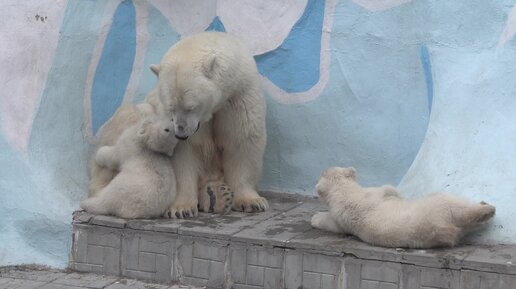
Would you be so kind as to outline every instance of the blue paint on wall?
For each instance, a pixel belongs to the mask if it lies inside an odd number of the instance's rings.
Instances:
[[[142,102],[147,94],[157,85],[157,77],[148,69],[150,65],[160,63],[161,59],[171,46],[180,39],[180,35],[173,27],[168,19],[157,9],[153,6],[149,4],[148,9],[147,26],[148,42],[145,53],[144,60],[144,69],[139,80],[137,91],[133,99],[134,102]]]
[[[313,0],[309,0],[303,14],[293,28],[290,33],[281,45],[277,49],[255,57],[259,71],[276,85],[287,92],[300,92],[307,91],[319,81],[320,71],[320,54],[322,29],[324,14],[325,1]]]
[[[428,111],[431,112],[433,99],[433,81],[431,64],[430,57],[428,49],[426,45],[422,45],[420,51],[421,57],[421,61],[425,75],[425,80],[427,92],[428,106]]]
[[[119,4],[113,18],[112,25],[106,38],[103,51],[97,67],[93,83],[91,99],[92,127],[94,135],[98,130],[112,115],[120,105],[122,103],[125,92],[132,70],[136,47],[136,27],[135,8],[131,0],[125,0]]]
[[[206,30],[207,31],[213,31],[226,32],[225,28],[223,24],[218,16],[216,16],[210,24]]]
[[[31,263],[44,264],[63,267],[66,263],[70,241],[71,226],[69,219],[71,211],[68,204],[59,203],[60,199],[47,192],[45,180],[39,177],[37,173],[34,173],[27,161],[16,151],[10,146],[0,134],[0,149],[2,153],[0,157],[0,214],[0,266]]]
[[[355,166],[358,170],[361,183],[367,185],[397,184],[408,170],[418,152],[428,125],[429,117],[424,72],[420,62],[420,46],[414,41],[400,42],[398,28],[394,23],[386,32],[383,28],[389,26],[383,23],[397,22],[400,14],[390,10],[373,17],[370,13],[346,0],[336,7],[335,15],[343,16],[335,20],[332,29],[330,79],[324,91],[320,97],[308,103],[292,105],[282,105],[269,98],[268,103],[267,123],[268,141],[264,162],[263,176],[260,188],[281,191],[285,190],[311,194],[321,172],[329,166]],[[390,13],[388,19],[376,20]],[[384,34],[379,39],[377,33]],[[294,75],[298,71],[288,71]],[[349,31],[354,33],[336,33]]]

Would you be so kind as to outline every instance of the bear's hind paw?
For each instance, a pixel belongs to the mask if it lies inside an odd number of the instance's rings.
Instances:
[[[255,196],[248,197],[242,196],[237,196],[234,201],[233,205],[233,209],[236,211],[249,212],[247,213],[254,212],[261,212],[266,211],[269,207],[268,203],[266,199],[256,194],[256,198]]]
[[[233,205],[234,193],[230,188],[224,184],[220,184],[222,185],[208,186],[206,187],[205,191],[202,191],[199,197],[199,209],[205,212],[211,212],[219,214],[225,214],[230,212]]]

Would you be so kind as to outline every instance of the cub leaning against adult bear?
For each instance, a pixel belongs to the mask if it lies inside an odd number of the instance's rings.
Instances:
[[[119,172],[110,183],[95,195],[81,202],[81,207],[90,213],[117,216],[124,218],[152,218],[162,216],[174,199],[176,192],[176,185],[171,157],[178,140],[174,137],[173,125],[170,120],[153,117],[149,117],[142,120],[137,124],[125,130],[114,146],[101,146],[95,155],[95,161],[99,166],[119,171]]]
[[[147,96],[146,102],[153,105],[158,113],[169,117],[174,120],[176,137],[184,141],[178,143],[172,160],[177,180],[177,196],[168,212],[168,216],[181,218],[198,215],[198,190],[205,191],[216,190],[215,195],[221,194],[226,183],[234,192],[233,209],[247,212],[267,210],[268,206],[267,200],[259,196],[256,190],[256,186],[261,174],[263,155],[266,143],[265,114],[266,110],[261,81],[254,59],[245,45],[233,36],[219,32],[205,32],[185,38],[174,45],[166,54],[158,65],[152,65],[151,69],[158,77],[158,87]],[[100,142],[116,139],[127,118],[130,123],[135,113],[122,107],[106,125],[106,133],[101,133]],[[94,195],[100,189],[107,185],[115,173],[99,169],[93,162],[91,172],[90,195]]]

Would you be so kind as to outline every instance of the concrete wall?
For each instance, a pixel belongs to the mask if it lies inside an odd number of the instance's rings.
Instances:
[[[26,1],[6,0],[1,11],[0,80],[0,190],[0,265],[32,262],[60,266],[66,265],[71,235],[70,220],[72,212],[86,195],[87,177],[87,157],[98,130],[123,101],[140,102],[157,81],[147,67],[159,61],[166,50],[183,36],[206,30],[226,31],[239,36],[251,47],[262,75],[268,103],[268,143],[261,189],[313,194],[313,188],[322,170],[331,165],[355,166],[364,185],[395,184],[409,197],[420,196],[430,191],[445,190],[495,204],[498,209],[495,223],[475,241],[491,243],[516,243],[515,209],[512,197],[516,192],[516,115],[514,111],[516,104],[516,8],[514,1],[459,0],[455,1],[395,0],[214,1],[117,0],[103,1],[56,0]]]

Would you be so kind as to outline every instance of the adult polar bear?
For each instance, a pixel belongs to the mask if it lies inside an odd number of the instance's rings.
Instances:
[[[151,66],[151,70],[158,76],[158,87],[147,96],[146,102],[152,104],[158,113],[170,117],[174,120],[176,138],[184,140],[177,145],[172,159],[177,181],[177,196],[168,213],[170,217],[182,218],[197,215],[197,192],[208,186],[215,187],[224,182],[228,184],[234,192],[233,209],[247,212],[267,210],[268,206],[267,200],[259,196],[256,190],[256,185],[261,174],[263,155],[266,143],[265,117],[266,111],[261,82],[255,61],[245,46],[233,36],[219,32],[205,32],[185,38],[174,45],[165,55],[160,64]],[[135,120],[134,112],[124,110],[123,105],[112,119],[107,123],[100,136],[100,143],[104,144],[115,141],[125,126],[130,126]],[[92,195],[108,183],[114,174],[101,170],[93,162],[89,194]]]

